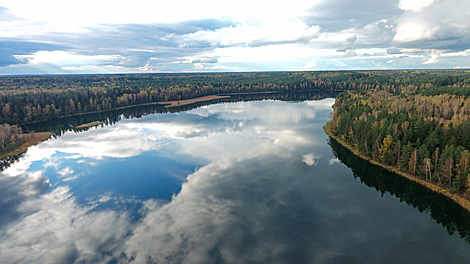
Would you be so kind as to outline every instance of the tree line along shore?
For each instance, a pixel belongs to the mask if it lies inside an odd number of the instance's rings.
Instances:
[[[457,85],[437,86],[425,85],[421,87],[406,87],[402,89],[376,89],[349,91],[341,94],[335,99],[333,119],[328,126],[329,134],[351,149],[355,154],[424,185],[429,188],[444,194],[461,204],[465,209],[470,210],[470,106],[470,87],[466,84],[469,79],[467,75]]]
[[[467,133],[470,128],[470,71],[460,70],[404,70],[400,71],[276,72],[252,73],[172,74],[152,74],[4,77],[0,78],[0,135],[0,151],[4,153],[23,144],[26,137],[22,136],[21,125],[31,123],[50,120],[66,116],[93,113],[144,104],[171,102],[176,105],[187,100],[206,96],[262,92],[345,91],[336,98],[331,129],[331,135],[341,140],[362,155],[385,166],[393,166],[402,172],[445,189],[449,192],[468,199],[470,192],[470,137]]]
[[[52,76],[10,77],[0,77],[0,124],[5,123],[16,125],[47,120],[70,115],[106,111],[123,107],[159,102],[178,101],[213,95],[235,94],[261,92],[287,92],[316,90],[321,91],[368,90],[372,89],[391,90],[431,88],[460,87],[465,87],[469,85],[468,77],[470,73],[463,71],[405,71],[361,72],[278,72],[256,73],[224,73],[202,74],[152,74]]]

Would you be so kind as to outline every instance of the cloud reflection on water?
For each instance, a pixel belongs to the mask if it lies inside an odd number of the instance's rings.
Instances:
[[[415,209],[399,203],[392,197],[381,198],[374,190],[365,188],[350,176],[350,171],[333,157],[321,127],[328,119],[333,99],[295,103],[273,101],[212,105],[177,114],[150,115],[141,119],[125,120],[113,126],[95,129],[80,134],[68,133],[61,137],[47,141],[30,150],[22,159],[0,175],[0,263],[91,263],[215,263],[343,263],[347,262],[374,263],[389,259],[398,262],[406,262],[406,254],[398,256],[395,252],[404,252],[413,255],[411,251],[422,244],[433,250],[429,255],[439,262],[448,248],[464,248],[457,239],[452,239],[424,214],[419,214]],[[121,197],[119,193],[103,193],[84,204],[79,202],[69,184],[76,183],[86,163],[95,162],[95,167],[112,158],[124,163],[142,154],[156,152],[161,157],[172,159],[192,158],[203,161],[203,165],[188,175],[180,191],[165,203],[155,198]],[[120,199],[140,205],[137,213],[118,206],[99,208],[100,204],[118,204]],[[48,174],[51,170],[62,176],[62,180],[51,186]],[[395,221],[388,220],[401,213],[404,217]],[[461,261],[461,256],[455,254],[450,260]],[[384,213],[382,203],[391,208]],[[446,238],[446,247],[438,244]]]

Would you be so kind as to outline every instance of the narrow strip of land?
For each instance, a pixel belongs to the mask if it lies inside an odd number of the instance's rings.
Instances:
[[[162,102],[158,102],[158,104],[162,104],[163,105],[168,104],[164,107],[175,107],[192,104],[194,103],[201,102],[209,101],[219,99],[225,98],[229,98],[231,96],[224,96],[214,95],[210,95],[212,96],[207,96],[190,99],[184,100],[170,101]]]
[[[96,121],[92,122],[80,125],[80,126],[75,127],[76,129],[80,129],[93,127],[98,126],[103,124],[103,122],[99,121]]]
[[[430,182],[422,180],[408,173],[399,170],[395,167],[389,166],[372,159],[364,155],[358,151],[352,146],[333,134],[331,130],[332,121],[329,121],[323,128],[326,134],[331,138],[335,140],[343,146],[349,150],[355,155],[375,165],[379,166],[408,179],[417,183],[433,191],[441,194],[451,199],[457,203],[465,209],[470,212],[470,201],[458,195],[449,192],[448,190]]]
[[[0,154],[0,158],[4,158],[20,154],[26,152],[28,149],[30,147],[46,140],[50,138],[52,134],[53,133],[47,132],[38,132],[36,133],[31,133],[23,134],[19,137],[21,137],[27,140],[21,145],[13,150],[9,151],[10,152],[2,153]]]

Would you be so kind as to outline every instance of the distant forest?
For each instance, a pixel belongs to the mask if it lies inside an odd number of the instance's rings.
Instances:
[[[189,99],[208,95],[265,92],[286,92],[319,91],[331,92],[352,90],[363,91],[379,91],[397,96],[403,93],[410,96],[419,95],[423,97],[442,95],[467,97],[470,83],[470,72],[452,70],[444,71],[435,71],[364,71],[342,72],[283,72],[237,73],[179,74],[145,74],[99,75],[47,76],[15,77],[0,77],[0,124],[17,125],[12,129],[4,129],[0,132],[0,138],[13,138],[4,131],[13,131],[21,133],[19,126],[36,122],[51,120],[61,117],[90,113],[96,113],[142,104]],[[382,145],[383,140],[378,138]]]
[[[189,99],[208,95],[276,91],[283,91],[287,92],[315,90],[328,91],[361,90],[378,89],[388,91],[400,91],[405,89],[409,91],[422,90],[423,87],[435,89],[431,93],[446,93],[445,89],[449,87],[467,87],[469,83],[469,74],[461,71],[451,71],[447,72],[437,71],[387,71],[382,72],[284,72],[248,73],[181,74],[109,75],[53,76],[25,77],[0,77],[0,123],[21,124],[52,119],[75,114],[105,111],[127,106],[149,103]]]

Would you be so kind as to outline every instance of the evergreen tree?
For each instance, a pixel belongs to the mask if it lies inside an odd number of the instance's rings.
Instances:
[[[400,170],[406,170],[408,167],[408,161],[409,161],[411,156],[412,148],[410,143],[408,143],[408,144],[404,146],[399,159],[398,160],[398,166]]]
[[[449,189],[452,185],[452,183],[454,164],[454,155],[455,147],[452,145],[446,145],[445,149],[443,151],[439,160],[439,164],[441,172],[441,174],[446,181],[448,181],[448,183]]]
[[[417,169],[418,159],[418,154],[416,149],[413,149],[411,153],[410,158],[408,162],[408,170],[413,173],[415,173]]]

